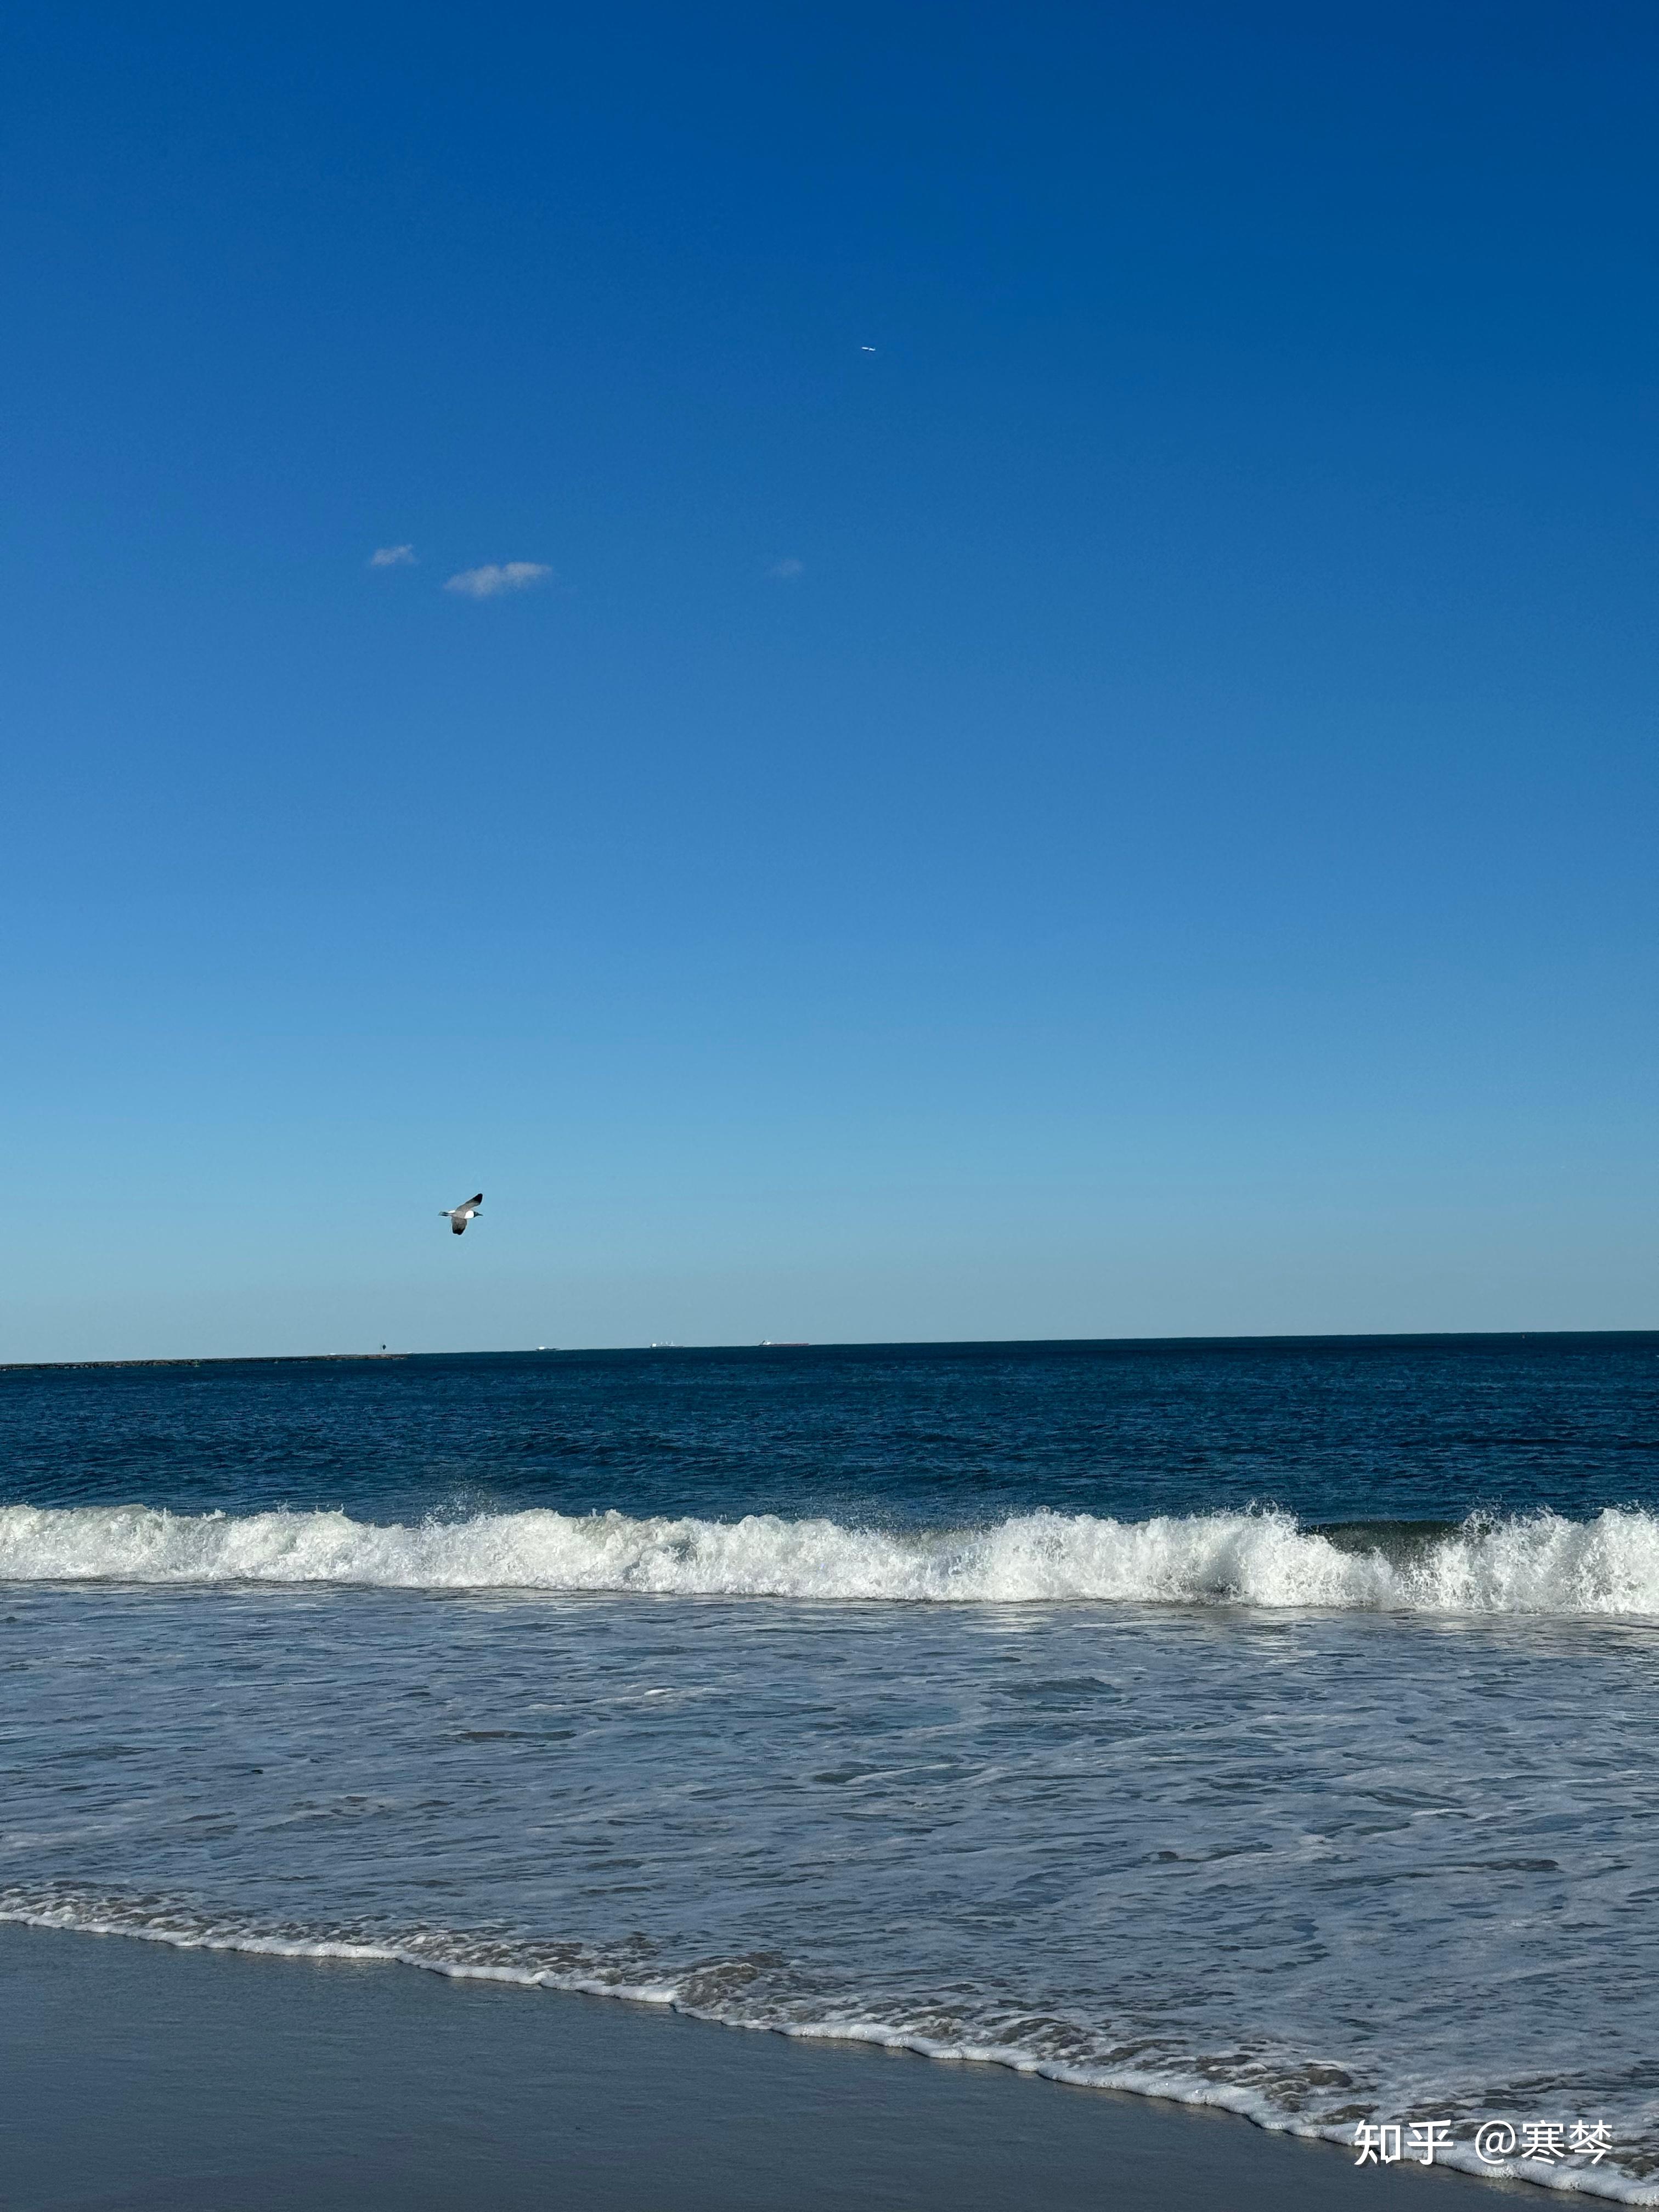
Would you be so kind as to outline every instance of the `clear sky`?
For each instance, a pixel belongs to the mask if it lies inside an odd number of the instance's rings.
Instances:
[[[1650,4],[916,6],[86,6],[14,8],[0,45],[4,789],[2,1358],[497,1346],[1656,1325],[1656,269],[1659,23]],[[456,1241],[438,1212],[482,1186],[483,1216]]]

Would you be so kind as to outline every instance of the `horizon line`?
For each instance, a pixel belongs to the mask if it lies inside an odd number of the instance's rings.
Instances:
[[[1044,1350],[1148,1350],[1188,1347],[1271,1347],[1449,1344],[1607,1340],[1659,1337],[1659,1327],[1611,1329],[1540,1329],[1273,1333],[1189,1335],[989,1339],[763,1340],[702,1344],[655,1342],[576,1347],[532,1346],[475,1350],[399,1351],[387,1349],[292,1353],[183,1354],[81,1359],[0,1361],[0,1373],[240,1364],[374,1363],[435,1359],[555,1358],[563,1359],[753,1354],[760,1352],[905,1352]]]

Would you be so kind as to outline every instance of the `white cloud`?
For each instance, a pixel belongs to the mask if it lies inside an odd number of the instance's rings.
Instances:
[[[766,572],[769,576],[778,580],[791,580],[801,575],[805,570],[805,562],[795,556],[787,556],[771,564]]]
[[[368,566],[377,568],[417,565],[417,557],[412,545],[406,544],[377,549],[371,556]]]
[[[444,590],[479,599],[526,588],[549,576],[552,570],[545,564],[526,562],[514,562],[502,564],[489,564],[459,573],[447,580]]]

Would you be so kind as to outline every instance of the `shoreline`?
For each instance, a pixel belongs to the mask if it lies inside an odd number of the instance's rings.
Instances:
[[[639,2212],[672,2202],[684,2212],[824,2212],[854,2203],[902,2212],[1128,2212],[1131,2207],[1312,2212],[1395,2203],[1475,2207],[1492,2189],[1540,2205],[1558,2191],[1414,2166],[1359,2170],[1341,2147],[1264,2130],[1232,2113],[826,2039],[745,2033],[625,1999],[441,1978],[382,1963],[276,1958],[5,1923],[0,1933],[0,2169],[9,2212],[440,2212],[485,2204],[494,2212],[564,2206]]]

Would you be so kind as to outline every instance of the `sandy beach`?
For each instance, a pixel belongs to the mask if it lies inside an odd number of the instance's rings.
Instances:
[[[623,2002],[449,1981],[403,1967],[260,1959],[11,1926],[0,1929],[0,2169],[8,2212],[276,2212],[276,2209],[599,2207],[605,2212],[861,2206],[1012,2212],[1013,2208],[1268,2207],[1278,2212],[1478,2203],[1467,2179],[1416,2168],[1357,2172],[1339,2149],[1269,2135],[1236,2118],[872,2050],[714,2027]]]

